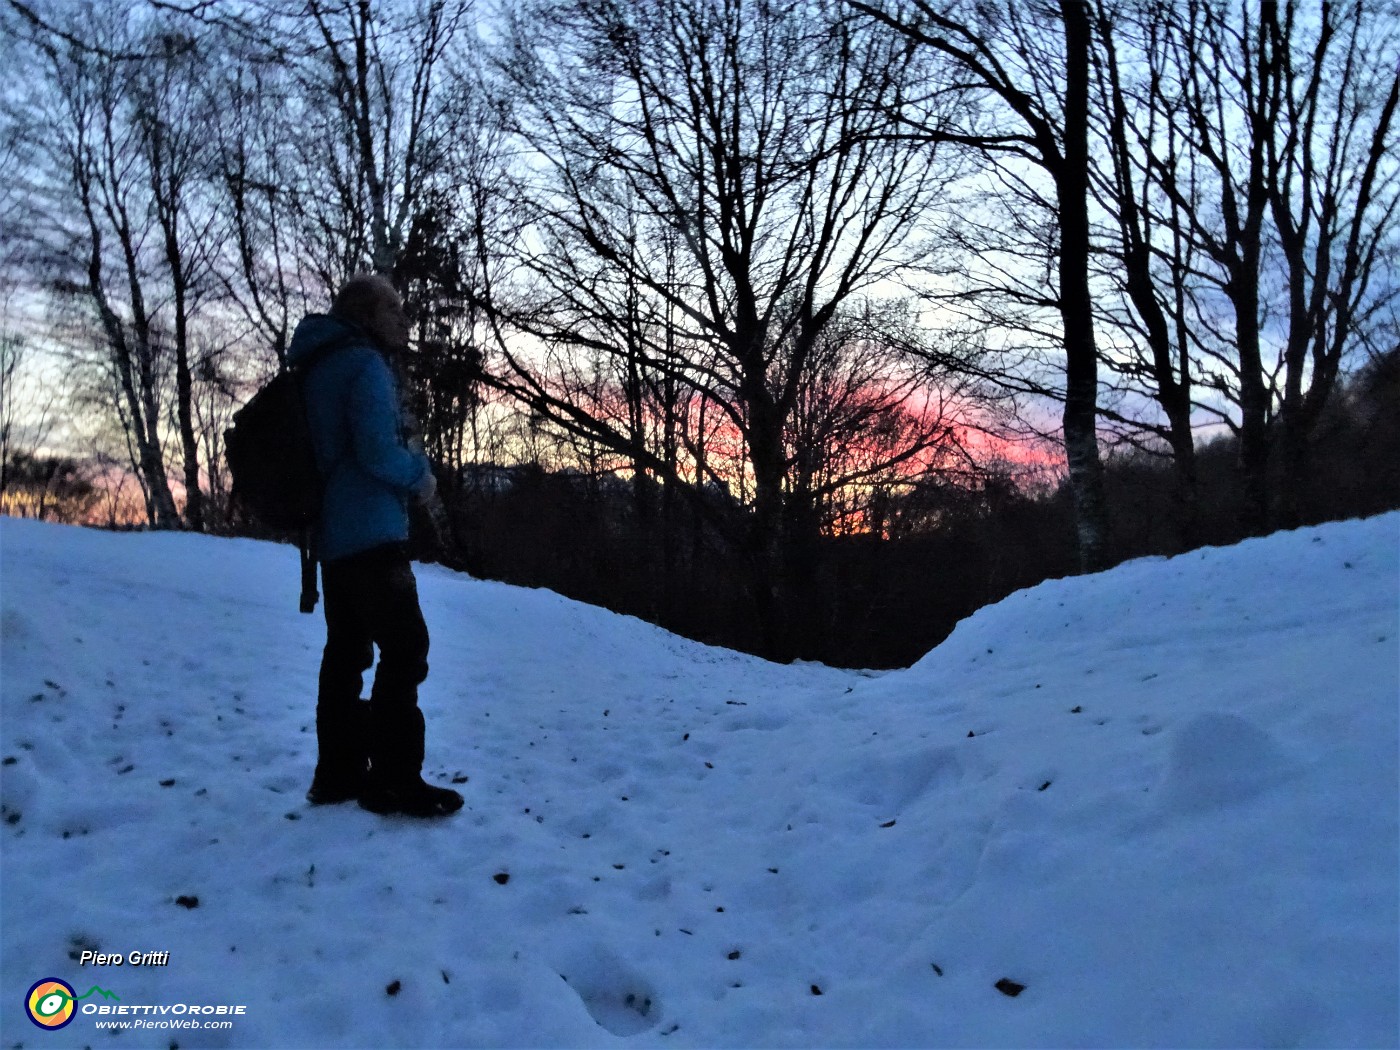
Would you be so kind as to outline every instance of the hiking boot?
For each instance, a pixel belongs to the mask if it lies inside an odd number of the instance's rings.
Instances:
[[[382,815],[400,814],[418,817],[430,817],[447,816],[463,807],[463,798],[457,791],[428,784],[419,777],[395,783],[378,782],[371,776],[357,799],[361,808]]]
[[[367,766],[356,770],[352,767],[334,770],[318,765],[313,778],[313,782],[305,797],[311,805],[323,805],[336,804],[357,799],[364,790],[368,776]]]
[[[368,773],[368,745],[370,706],[367,701],[356,700],[346,703],[318,703],[316,720],[318,757],[312,784],[305,797],[313,805],[335,804],[356,799],[363,790]]]
[[[463,807],[463,797],[455,791],[426,783],[421,776],[424,753],[425,722],[421,711],[414,703],[391,704],[382,702],[380,680],[376,677],[376,697],[371,700],[369,738],[370,772],[358,803],[363,809],[380,814],[401,814],[418,817],[436,817],[449,815]]]

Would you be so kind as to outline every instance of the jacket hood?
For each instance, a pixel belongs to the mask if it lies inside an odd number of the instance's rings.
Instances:
[[[321,347],[333,342],[346,342],[359,339],[367,345],[373,346],[372,341],[358,326],[330,315],[322,314],[308,314],[298,323],[287,352],[287,362],[289,366],[296,366]]]

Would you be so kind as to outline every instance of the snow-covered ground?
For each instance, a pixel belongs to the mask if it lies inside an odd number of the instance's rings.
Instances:
[[[1400,516],[1390,514],[1045,584],[978,612],[914,667],[877,676],[808,665],[786,667],[703,646],[563,598],[419,567],[419,583],[434,645],[421,701],[429,719],[429,777],[461,783],[467,808],[443,822],[377,817],[350,805],[312,809],[302,800],[314,759],[312,709],[323,622],[296,613],[296,554],[276,545],[184,535],[114,535],[5,519],[0,525],[2,949],[0,1035],[4,1047],[125,1047],[1396,1046],[1397,1014]],[[43,1032],[25,1016],[26,989],[49,976],[66,980],[84,998],[66,1029]],[[186,1004],[244,1006],[231,1029],[98,1031],[97,1020],[189,1021]],[[169,952],[165,967],[78,965],[81,952]],[[123,1015],[80,1012],[97,1005],[151,1008]]]

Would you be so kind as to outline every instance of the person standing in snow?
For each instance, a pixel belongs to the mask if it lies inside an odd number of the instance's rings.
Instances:
[[[330,315],[310,314],[299,323],[288,351],[288,364],[308,363],[303,388],[310,434],[325,488],[314,548],[321,563],[327,638],[320,669],[316,717],[318,760],[308,798],[313,805],[354,800],[375,813],[443,816],[459,810],[464,802],[458,792],[426,783],[421,776],[425,744],[425,721],[418,704],[418,685],[427,677],[429,640],[408,552],[409,500],[430,500],[437,486],[427,457],[407,446],[392,361],[408,347],[409,325],[399,296],[389,281],[378,274],[352,277],[336,294]],[[380,656],[368,705],[360,700],[363,672],[372,666],[375,645]]]

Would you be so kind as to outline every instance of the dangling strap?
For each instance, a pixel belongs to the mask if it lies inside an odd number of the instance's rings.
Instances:
[[[299,548],[301,559],[301,582],[300,611],[304,614],[314,613],[319,596],[317,588],[317,562],[310,538],[310,526],[304,526],[300,533]]]

